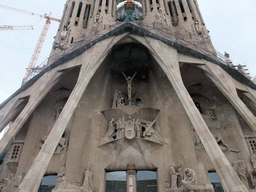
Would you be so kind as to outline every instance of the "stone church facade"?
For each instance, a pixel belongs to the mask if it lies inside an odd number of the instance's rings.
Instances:
[[[256,85],[251,82],[244,73],[233,68],[229,60],[221,60],[214,49],[196,0],[93,0],[68,0],[65,5],[62,19],[53,46],[47,67],[18,90],[13,95],[0,105],[0,129],[9,128],[0,143],[0,148],[2,163],[0,167],[0,191],[13,191],[30,192],[43,191],[66,192],[124,192],[146,192],[150,191],[171,192],[250,191],[254,191],[256,184],[256,123],[255,119],[256,107]],[[211,174],[219,181],[213,181]]]

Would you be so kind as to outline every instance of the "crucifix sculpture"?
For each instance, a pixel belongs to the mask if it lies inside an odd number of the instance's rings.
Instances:
[[[122,73],[126,79],[127,80],[128,88],[128,102],[129,102],[128,106],[132,106],[132,92],[131,94],[132,90],[132,81],[135,76],[137,72],[137,70],[132,77],[130,76],[126,77],[126,76],[122,71]]]

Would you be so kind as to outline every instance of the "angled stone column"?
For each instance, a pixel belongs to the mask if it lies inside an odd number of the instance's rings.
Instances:
[[[4,136],[0,141],[0,154],[2,154],[9,143],[12,139],[18,132],[33,112],[46,95],[51,89],[58,81],[57,80],[62,73],[50,72],[41,77],[42,79],[37,82],[38,84],[38,89],[31,94],[28,103],[18,116],[13,123],[11,128]],[[41,83],[40,85],[39,87],[39,83]]]
[[[232,105],[239,113],[248,124],[255,133],[256,131],[256,119],[255,117],[248,108],[238,96],[236,90],[236,88],[232,82],[232,80],[230,76],[223,71],[221,71],[219,66],[206,62],[208,69],[206,69],[206,74],[216,86],[223,94]]]
[[[220,148],[195,105],[193,101],[185,87],[182,80],[179,69],[178,55],[178,51],[170,47],[161,42],[148,38],[147,38],[150,44],[154,50],[153,55],[156,60],[162,68],[170,81],[184,108],[194,127],[203,144],[206,151],[214,166],[223,186],[225,191],[240,191],[247,192],[248,190],[243,184],[231,166],[229,162]],[[165,53],[168,52],[168,54]]]
[[[4,128],[19,114],[25,106],[25,103],[23,106],[22,104],[24,101],[24,99],[17,99],[14,105],[11,107],[2,120],[1,122],[0,120],[0,132],[3,131]]]
[[[54,125],[47,139],[44,144],[25,177],[18,189],[18,191],[23,192],[37,192],[43,177],[48,165],[59,142],[77,106],[89,83],[91,79],[100,65],[103,61],[114,44],[123,37],[128,34],[124,34],[117,37],[110,38],[98,43],[84,53],[83,58],[84,58],[78,80],[71,94],[60,115]]]

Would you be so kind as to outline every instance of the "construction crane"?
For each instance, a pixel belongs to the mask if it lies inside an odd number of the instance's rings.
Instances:
[[[29,26],[31,25],[27,26],[19,26],[5,25],[0,25],[0,30],[33,30],[33,26]]]
[[[22,84],[26,83],[30,78],[33,68],[35,68],[36,64],[42,48],[43,44],[49,28],[51,21],[55,21],[59,22],[62,20],[55,18],[51,17],[51,11],[48,16],[45,14],[43,15],[31,12],[24,10],[19,9],[0,4],[0,7],[3,8],[18,12],[42,18],[46,19],[46,21],[43,28],[36,46],[33,53],[32,57],[28,66],[26,69],[26,72],[22,82]]]

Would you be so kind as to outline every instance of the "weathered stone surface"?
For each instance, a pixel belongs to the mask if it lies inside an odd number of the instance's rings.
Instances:
[[[44,176],[53,175],[57,183],[47,186],[57,192],[105,192],[118,186],[129,192],[144,191],[148,188],[162,192],[166,191],[177,192],[187,191],[200,192],[215,191],[207,172],[217,172],[220,180],[225,191],[255,191],[256,183],[255,157],[256,151],[255,119],[256,109],[256,92],[248,79],[225,63],[218,61],[196,1],[180,0],[163,1],[159,0],[133,2],[129,0],[122,5],[120,0],[114,1],[110,0],[80,1],[67,1],[60,28],[57,33],[47,70],[31,81],[0,106],[0,130],[9,124],[11,128],[0,142],[0,153],[5,154],[0,170],[0,191],[35,192],[44,185]],[[125,175],[119,175],[120,181],[106,176],[117,171],[124,171]],[[144,175],[139,173],[144,171],[148,171]],[[133,23],[121,24],[128,21]]]

